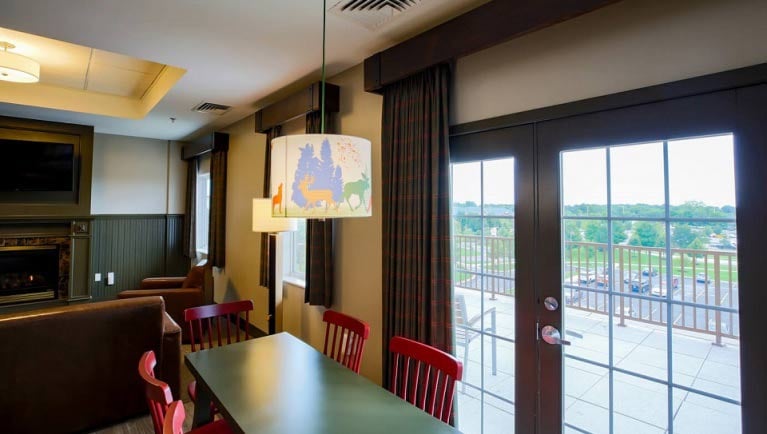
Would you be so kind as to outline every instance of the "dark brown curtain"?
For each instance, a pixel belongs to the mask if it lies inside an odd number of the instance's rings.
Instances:
[[[333,233],[334,223],[333,219],[307,219],[306,224],[306,246],[305,301],[311,305],[321,305],[329,308],[332,304],[333,286],[333,256],[334,238]],[[321,133],[321,113],[317,111],[306,114],[306,134]],[[334,133],[333,120],[326,112],[325,133]]]
[[[226,223],[227,168],[228,152],[228,146],[217,146],[212,153],[211,158],[210,177],[211,187],[210,210],[208,261],[210,265],[221,268],[225,267],[226,258],[225,251]]]
[[[271,140],[281,135],[281,126],[277,125],[269,129],[266,133],[266,145],[265,156],[264,179],[263,198],[271,198],[271,187],[270,183],[271,169]],[[268,233],[261,233],[260,241],[261,253],[259,268],[260,270],[260,280],[259,284],[264,287],[269,287],[269,246],[270,238]],[[286,193],[282,193],[284,197],[287,197]]]
[[[196,258],[196,209],[197,187],[197,178],[199,167],[199,158],[195,157],[187,160],[186,202],[185,209],[185,216],[183,226],[183,251],[185,257],[192,258]]]
[[[448,112],[449,65],[440,65],[386,87],[384,91],[382,127],[383,223],[383,273],[384,385],[388,386],[391,373],[391,362],[388,349],[389,340],[396,335],[404,336],[452,353],[453,348],[452,305],[452,286],[450,248]]]

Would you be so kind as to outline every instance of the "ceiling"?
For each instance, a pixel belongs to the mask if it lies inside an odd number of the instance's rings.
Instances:
[[[142,95],[166,64],[186,71],[144,118],[134,119],[65,108],[47,109],[24,104],[0,103],[0,115],[24,117],[94,125],[97,132],[174,140],[190,138],[203,131],[226,126],[248,115],[272,101],[279,91],[318,80],[321,62],[322,2],[318,0],[104,0],[97,2],[90,0],[3,0],[0,16],[0,27],[53,39],[59,48],[80,45],[82,50],[71,49],[71,59],[59,59],[60,65],[48,69],[42,61],[41,83],[83,89],[127,98]],[[480,5],[488,0],[421,0],[419,5],[375,26],[338,12],[338,0],[327,0],[327,69],[330,76],[359,63],[366,57]],[[222,116],[192,112],[191,108],[203,101],[233,106]],[[91,73],[101,78],[93,80]]]
[[[165,95],[184,73],[182,69],[136,58],[0,27],[0,41],[11,41],[14,46],[11,52],[33,59],[40,64],[40,83],[29,84],[0,81],[0,101],[29,106],[108,116],[138,119],[143,119]]]
[[[128,97],[139,97],[145,93],[165,65],[118,54],[21,32],[0,28],[0,41],[12,41],[15,46],[11,51],[37,60],[41,65],[40,83],[60,87],[64,87]]]

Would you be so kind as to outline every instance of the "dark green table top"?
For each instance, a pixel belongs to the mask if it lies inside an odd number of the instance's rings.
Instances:
[[[210,391],[213,400],[234,430],[245,433],[282,434],[353,434],[458,433],[459,431],[422,411],[370,381],[337,363],[290,334],[282,333],[186,355],[186,364],[198,380],[198,391],[201,386]]]

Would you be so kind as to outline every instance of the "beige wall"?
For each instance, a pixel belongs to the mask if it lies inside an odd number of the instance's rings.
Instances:
[[[455,90],[452,102],[452,123],[456,124],[548,106],[767,62],[767,2],[763,0],[625,0],[611,6],[458,60],[455,73]]]
[[[186,163],[180,160],[180,143],[154,139],[102,134],[94,134],[93,173],[91,204],[92,214],[182,214],[184,210]]]
[[[265,153],[265,135],[254,133],[255,121],[252,115],[221,131],[230,134],[230,144],[228,158],[226,236],[226,269],[214,271],[214,302],[221,302],[245,299],[254,300],[255,310],[249,321],[263,331],[268,330],[268,293],[266,288],[259,286],[260,234],[252,232],[252,199],[263,197],[263,172]]]
[[[335,261],[334,265],[335,281],[333,309],[363,319],[371,325],[371,335],[366,345],[360,373],[380,385],[382,374],[382,257],[381,182],[381,115],[382,97],[364,92],[362,64],[328,80],[341,88],[340,112],[337,119],[339,133],[371,139],[373,154],[372,180],[373,202],[373,217],[340,219],[335,223]],[[294,285],[286,284],[284,310],[285,330],[299,337],[321,351],[324,340],[325,327],[322,318],[323,308],[304,305],[304,289]]]

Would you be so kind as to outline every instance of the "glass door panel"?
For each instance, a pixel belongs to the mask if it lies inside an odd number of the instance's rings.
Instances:
[[[506,434],[514,432],[515,396],[515,263],[515,158],[506,158],[452,164],[453,253],[454,281],[455,354],[463,363],[463,381],[458,387],[456,398],[456,425],[463,433]]]
[[[595,433],[740,433],[740,395],[737,233],[735,218],[735,181],[732,133],[708,136],[567,150],[560,153],[561,206],[562,338],[571,343],[563,349],[562,411],[564,432]]]

